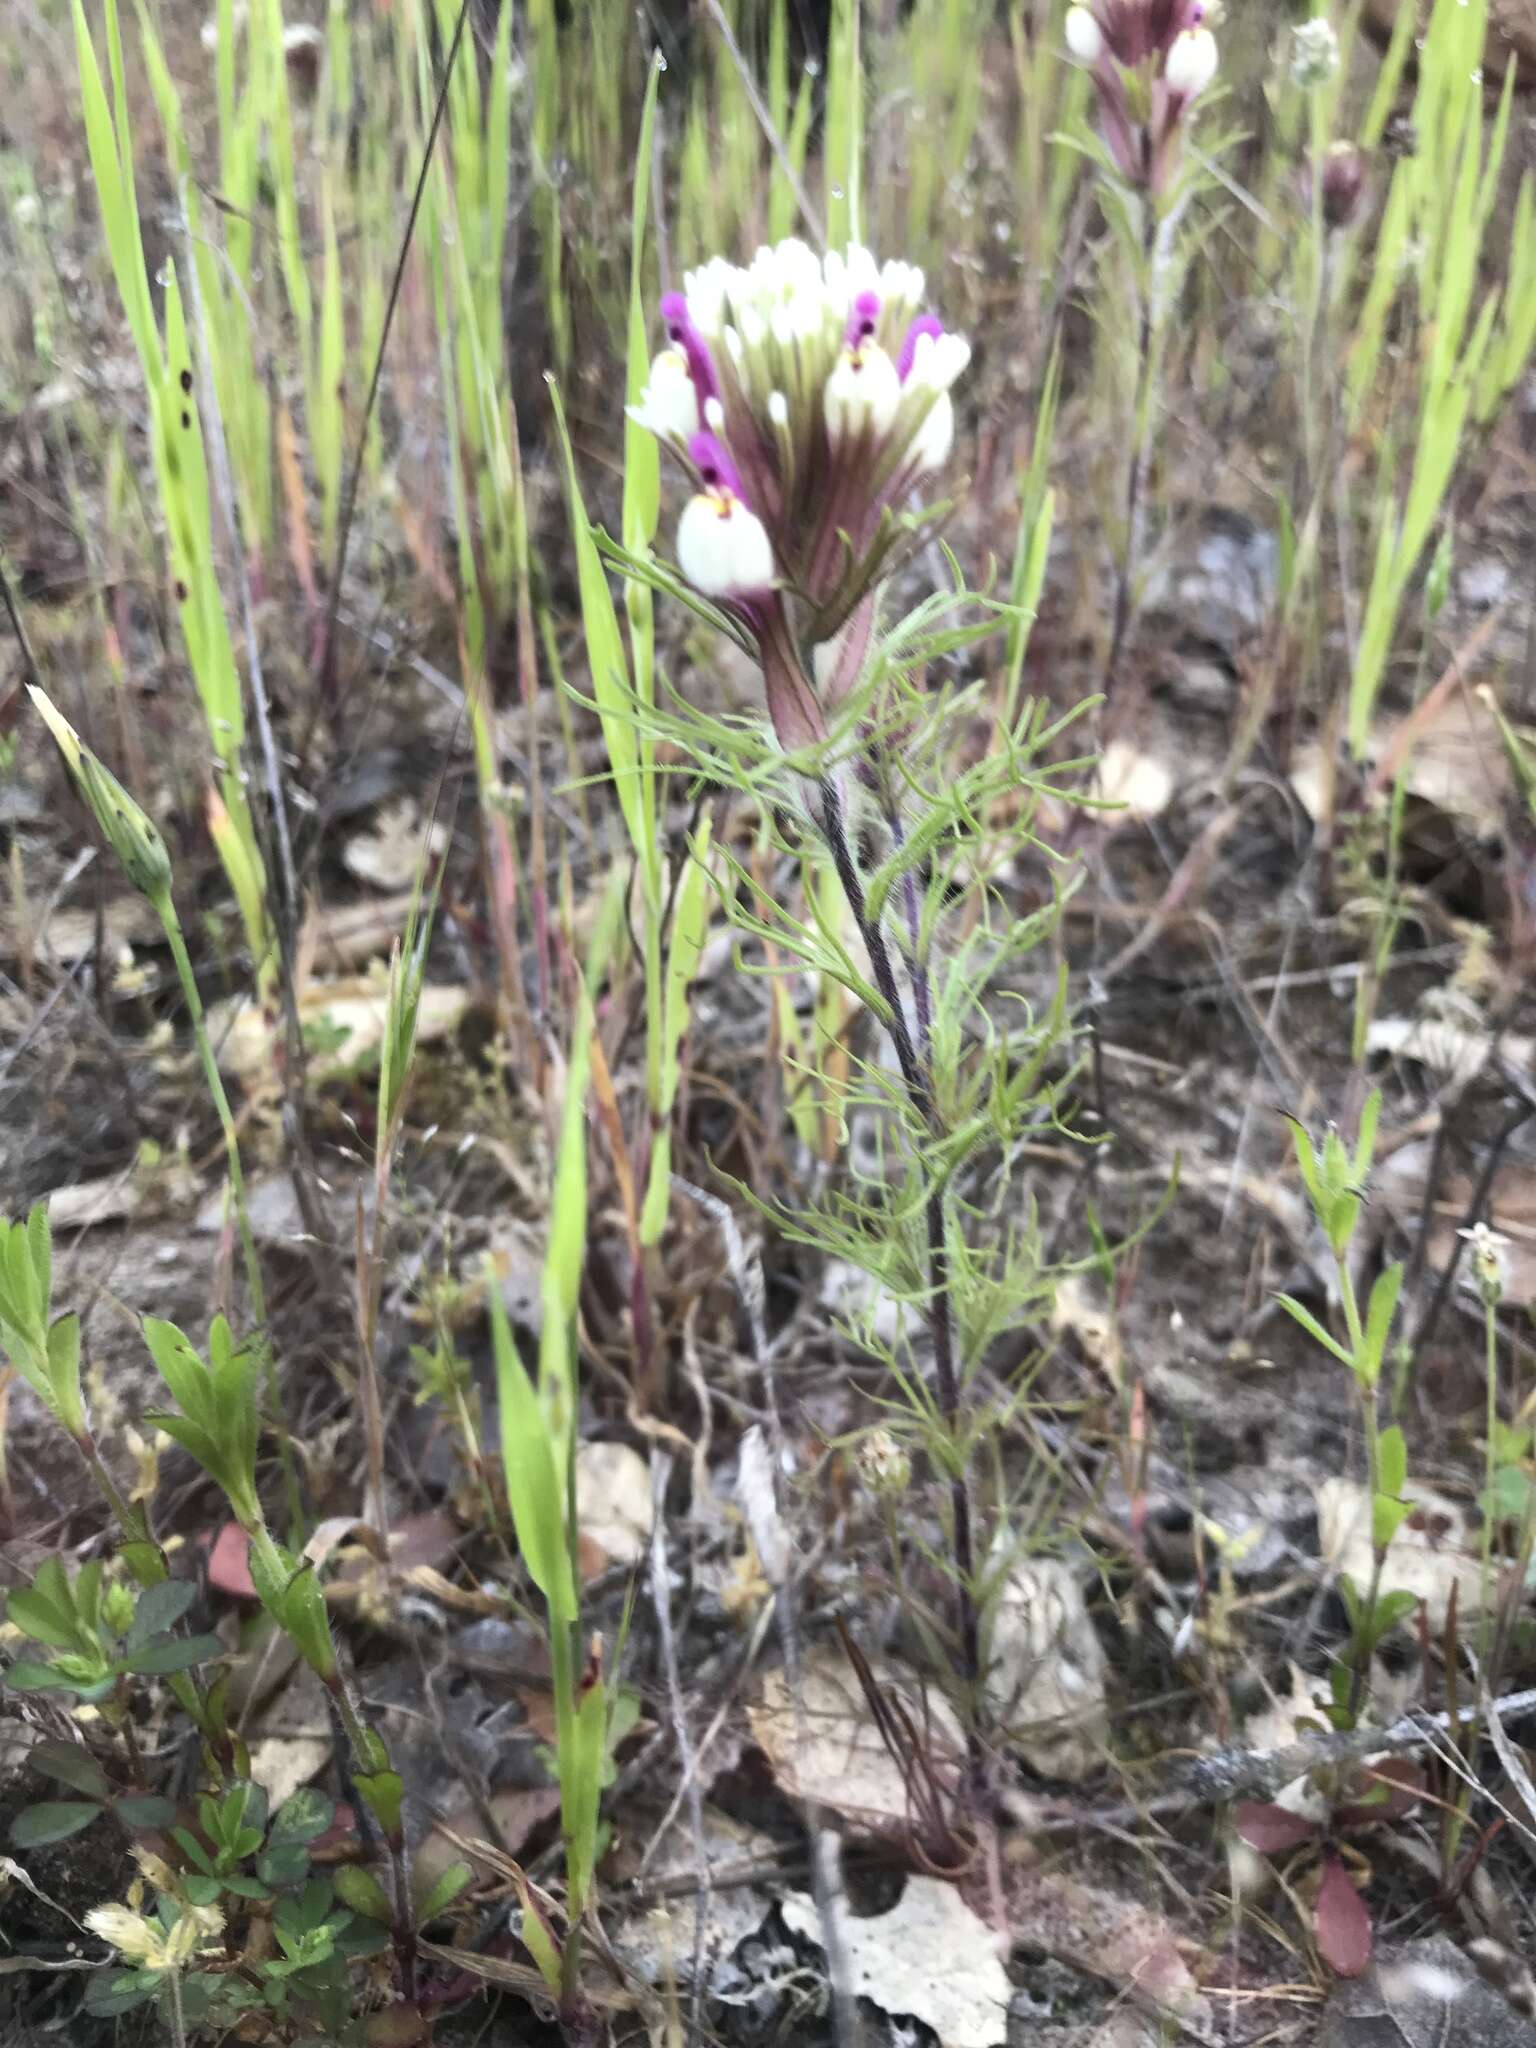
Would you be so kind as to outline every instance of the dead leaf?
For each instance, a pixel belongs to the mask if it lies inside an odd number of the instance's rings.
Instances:
[[[1366,1053],[1416,1061],[1458,1093],[1475,1079],[1495,1052],[1519,1070],[1528,1071],[1536,1061],[1536,1039],[1520,1034],[1506,1033],[1496,1039],[1476,1004],[1445,990],[1415,1017],[1376,1019],[1367,1032]]]
[[[1425,1604],[1431,1633],[1443,1630],[1453,1595],[1463,1618],[1481,1608],[1481,1565],[1466,1513],[1460,1504],[1410,1479],[1401,1496],[1413,1504],[1412,1512],[1392,1538],[1381,1569],[1380,1593],[1406,1591]],[[1347,1574],[1361,1589],[1369,1584],[1373,1566],[1370,1489],[1353,1481],[1336,1476],[1324,1479],[1316,1489],[1320,1548],[1324,1564],[1335,1574]]]
[[[49,1222],[54,1231],[59,1232],[125,1220],[133,1216],[142,1205],[146,1191],[143,1183],[130,1172],[111,1175],[55,1190],[47,1198]]]
[[[95,955],[99,925],[95,907],[57,905],[46,911],[37,925],[19,929],[11,919],[0,923],[0,951],[14,957],[24,949],[66,967]],[[163,935],[153,908],[138,894],[108,898],[101,907],[100,927],[105,957],[117,965],[131,964],[134,947]]]
[[[404,797],[382,805],[375,815],[372,830],[354,834],[343,847],[343,862],[355,877],[381,889],[400,891],[412,885],[426,862],[440,854],[447,845],[447,829],[436,821],[424,833],[420,809],[414,798]]]
[[[271,1809],[275,1811],[295,1792],[315,1778],[330,1760],[334,1746],[328,1735],[283,1734],[259,1738],[250,1747],[250,1779],[266,1791]]]
[[[484,1812],[478,1806],[467,1804],[449,1814],[428,1832],[413,1856],[411,1876],[412,1892],[418,1904],[425,1899],[440,1876],[457,1861],[468,1861],[484,1870],[495,1870],[494,1854],[520,1860],[526,1845],[536,1830],[559,1811],[560,1793],[556,1785],[508,1788],[491,1793],[486,1803],[500,1838],[484,1844],[494,1855],[477,1858],[476,1847],[487,1834]]]
[[[644,1556],[652,1528],[651,1482],[647,1464],[631,1446],[615,1442],[587,1442],[577,1448],[575,1476],[577,1515],[581,1535],[595,1551],[593,1576],[612,1565],[632,1565]]]
[[[1054,1868],[1032,1867],[1033,1843],[1021,1843],[1022,1856],[1007,1871],[1007,1907],[1010,1926],[1037,1948],[1080,1971],[1131,1993],[1141,2004],[1158,2012],[1173,2014],[1193,2028],[1209,2024],[1209,2006],[1183,1957],[1172,1925],[1159,1914],[1098,1884],[1087,1885]]]
[[[1111,827],[1127,818],[1140,822],[1155,818],[1166,810],[1175,789],[1173,774],[1164,762],[1123,738],[1112,740],[1104,750],[1099,761],[1097,796],[1122,807],[1117,811],[1103,814]]]
[[[1372,1945],[1372,1926],[1369,1912],[1340,1857],[1331,1854],[1325,1861],[1315,1907],[1315,1936],[1319,1954],[1340,1977],[1358,1977],[1369,1965]]]
[[[365,900],[354,904],[311,907],[305,919],[297,945],[300,983],[307,982],[317,970],[324,975],[361,966],[371,959],[388,956],[396,939],[402,934],[414,899],[414,891],[406,890],[384,897]]]
[[[1409,794],[1445,813],[1484,838],[1499,837],[1514,784],[1494,713],[1480,695],[1458,688],[1423,719],[1407,747],[1404,781]],[[1402,729],[1419,715],[1412,712],[1405,720],[1384,723],[1370,738],[1371,758],[1387,759]]]
[[[992,1662],[985,1681],[988,1702],[1006,1736],[1035,1770],[1048,1777],[1078,1782],[1101,1767],[1108,1745],[1108,1720],[1104,1686],[1105,1656],[1075,1571],[1060,1559],[1024,1558],[1013,1567],[997,1597],[991,1629]]]
[[[1068,1333],[1075,1337],[1086,1359],[1101,1368],[1112,1386],[1118,1390],[1123,1385],[1123,1357],[1116,1321],[1098,1298],[1089,1284],[1079,1276],[1069,1275],[1057,1287],[1051,1313],[1051,1327],[1055,1331]]]
[[[891,2016],[916,2018],[935,2031],[943,2048],[1000,2048],[1008,2036],[1007,2011],[1012,1993],[997,1935],[968,1907],[955,1887],[934,1878],[909,1876],[897,1905],[887,1914],[845,1920],[843,1931],[853,1990]],[[804,1938],[819,1942],[819,1917],[811,1900],[793,1892],[785,1897],[781,1909],[786,1923]]]
[[[301,991],[298,1000],[300,1023],[310,1049],[309,1078],[318,1082],[366,1071],[378,1058],[386,1021],[389,985],[382,974],[376,977],[314,982]],[[241,998],[211,1012],[210,1025],[222,1070],[248,1087],[275,1079],[282,1045],[282,1023],[266,1016],[257,1004]],[[466,1011],[469,992],[462,988],[427,983],[422,990],[416,1033],[418,1045],[444,1037],[456,1030]]]
[[[639,1879],[657,1890],[673,1879],[682,1888],[624,1920],[612,1932],[612,1948],[622,1963],[645,1983],[659,1987],[691,1983],[696,1905],[700,1902],[701,1856],[690,1823],[678,1818],[658,1842],[643,1846],[632,1836],[618,1838],[608,1870],[616,1886]],[[700,1815],[703,1849],[702,1864],[711,1877],[704,1923],[704,1974],[707,1987],[716,1967],[762,1927],[772,1904],[769,1892],[758,1884],[742,1882],[743,1874],[756,1866],[769,1883],[780,1857],[777,1841],[707,1804]]]
[[[811,1652],[804,1661],[799,1714],[782,1669],[765,1674],[757,1702],[747,1712],[754,1741],[766,1754],[779,1786],[790,1797],[822,1806],[869,1833],[906,1841],[912,1817],[905,1775],[880,1736],[855,1675],[840,1652],[825,1647]],[[877,1664],[874,1676],[897,1690],[942,1775],[964,1752],[964,1738],[952,1710],[932,1692],[925,1702],[914,1674],[889,1664]]]

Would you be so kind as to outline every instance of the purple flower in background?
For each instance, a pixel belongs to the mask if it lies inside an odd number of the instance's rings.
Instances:
[[[1157,193],[1162,190],[1177,161],[1181,133],[1194,102],[1213,82],[1220,62],[1216,39],[1205,21],[1205,0],[1091,0],[1069,7],[1063,28],[1068,51],[1092,73],[1104,142],[1126,181]]]

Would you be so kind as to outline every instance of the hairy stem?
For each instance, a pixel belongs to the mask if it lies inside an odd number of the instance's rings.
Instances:
[[[877,988],[889,1011],[888,1026],[911,1106],[930,1133],[938,1134],[930,1071],[931,1046],[926,1022],[922,1023],[920,1044],[914,1042],[884,933],[871,914],[851,841],[841,792],[829,777],[819,784],[820,824],[842,888],[868,954]],[[935,1186],[925,1201],[928,1273],[927,1321],[933,1350],[938,1407],[953,1440],[959,1435],[961,1401],[956,1358],[943,1192]],[[974,1701],[978,1694],[981,1667],[979,1618],[975,1600],[975,1551],[968,1485],[963,1469],[954,1469],[949,1480],[957,1586],[957,1617],[964,1681]]]

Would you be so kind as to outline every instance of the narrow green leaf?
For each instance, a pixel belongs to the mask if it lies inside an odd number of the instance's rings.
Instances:
[[[644,865],[655,862],[655,843],[648,838],[641,784],[641,750],[635,727],[628,714],[629,676],[615,605],[582,498],[573,449],[557,384],[549,380],[563,462],[569,520],[576,559],[581,612],[591,681],[620,807],[637,859]]]
[[[487,1284],[490,1302],[505,1483],[520,1551],[530,1575],[549,1606],[553,1626],[568,1625],[577,1614],[574,1580],[565,1538],[562,1489],[550,1438],[547,1415],[514,1343],[494,1273]]]
[[[1394,1424],[1382,1431],[1378,1439],[1377,1460],[1379,1491],[1393,1498],[1401,1498],[1406,1483],[1408,1466],[1406,1438],[1401,1427]]]
[[[1351,1355],[1298,1300],[1282,1292],[1274,1297],[1303,1329],[1342,1363],[1353,1368],[1354,1362]]]
[[[1356,1368],[1364,1385],[1374,1387],[1378,1380],[1404,1276],[1403,1264],[1397,1263],[1384,1269],[1376,1278],[1370,1295],[1363,1339],[1363,1355]]]
[[[469,1864],[461,1860],[449,1864],[439,1875],[422,1900],[417,1917],[418,1926],[425,1926],[444,1913],[472,1882],[473,1872]]]

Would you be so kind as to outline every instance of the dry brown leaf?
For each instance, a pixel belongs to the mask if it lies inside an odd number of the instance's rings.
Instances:
[[[142,1182],[129,1173],[119,1173],[53,1191],[47,1198],[49,1222],[54,1231],[59,1232],[124,1220],[134,1215],[142,1205],[146,1191]]]
[[[586,1442],[577,1449],[575,1464],[576,1506],[581,1536],[597,1551],[597,1570],[635,1563],[644,1555],[652,1527],[652,1500],[650,1474],[645,1460],[628,1445],[614,1442]]]
[[[1128,818],[1139,822],[1153,819],[1166,810],[1174,792],[1174,777],[1166,763],[1123,738],[1112,740],[1104,749],[1098,766],[1097,795],[1121,807],[1118,811],[1105,814],[1105,821],[1111,826]]]
[[[1455,689],[1413,735],[1404,777],[1408,793],[1439,809],[1483,837],[1494,838],[1502,831],[1508,802],[1513,792],[1512,774],[1493,711],[1480,694]],[[1372,736],[1372,755],[1386,755],[1399,729],[1398,723],[1387,723]]]
[[[1010,1572],[996,1600],[991,1629],[992,1662],[986,1678],[987,1702],[1010,1743],[1041,1775],[1072,1781],[1084,1779],[1102,1766],[1108,1745],[1104,1650],[1088,1613],[1081,1586],[1072,1568],[1060,1559],[1024,1558]]]
[[[396,939],[403,933],[415,895],[410,889],[353,904],[311,907],[302,927],[297,949],[301,981],[307,981],[316,969],[324,975],[364,965],[370,959],[388,955]]]
[[[298,994],[299,1021],[311,1048],[308,1069],[310,1081],[320,1082],[365,1070],[377,1059],[382,1042],[388,1003],[387,981],[381,977],[312,983]],[[282,1024],[266,1017],[257,1004],[244,1000],[220,1007],[210,1021],[221,1068],[248,1088],[275,1079],[282,1038]],[[422,990],[416,1033],[418,1045],[446,1036],[459,1026],[468,1004],[466,989],[427,983]]]
[[[9,918],[0,924],[0,951],[14,957],[23,948],[66,967],[94,955],[97,941],[97,913],[95,907],[57,905],[46,912],[38,923],[21,930]],[[161,937],[161,929],[152,907],[138,894],[107,898],[101,909],[102,941],[107,958],[121,965],[131,960],[133,946]]]
[[[497,1854],[519,1860],[533,1832],[558,1812],[561,1798],[556,1785],[501,1789],[490,1794],[486,1804],[500,1838],[486,1843],[486,1816],[480,1807],[468,1804],[447,1815],[426,1834],[412,1859],[411,1889],[418,1904],[425,1899],[440,1876],[454,1863],[465,1859],[483,1870],[495,1870]],[[478,1858],[476,1850],[482,1843],[492,1854]]]
[[[345,867],[357,878],[383,890],[400,891],[411,886],[427,861],[441,853],[447,845],[447,828],[435,821],[424,831],[419,804],[411,797],[402,797],[381,806],[374,817],[372,829],[354,834],[342,849]]]
[[[804,1661],[799,1715],[783,1671],[768,1672],[748,1716],[753,1738],[766,1755],[780,1788],[792,1799],[812,1801],[873,1834],[906,1838],[911,1811],[904,1773],[881,1738],[856,1677],[840,1652],[827,1648],[815,1650]],[[930,1692],[925,1706],[914,1674],[889,1665],[876,1665],[874,1674],[882,1683],[895,1686],[942,1773],[964,1753],[964,1739],[956,1718],[945,1702]]]
[[[314,1779],[330,1760],[334,1748],[329,1735],[266,1735],[250,1746],[250,1779],[266,1791],[271,1809],[275,1811],[291,1795]]]
[[[1025,1842],[1023,1859],[1007,1871],[1006,1892],[1009,1926],[1034,1947],[1080,1971],[1127,1991],[1146,2008],[1175,2015],[1190,2028],[1208,2024],[1210,2009],[1183,1955],[1172,1925],[1158,1913],[1099,1885],[1082,1883],[1059,1870],[1031,1867],[1032,1845]]]
[[[1458,1092],[1467,1086],[1482,1070],[1495,1052],[1512,1066],[1526,1072],[1536,1063],[1536,1038],[1507,1032],[1496,1038],[1476,1004],[1446,991],[1414,1017],[1377,1019],[1367,1034],[1367,1053],[1415,1060]]]
[[[845,1920],[842,1930],[853,1990],[891,2016],[918,2018],[938,2036],[942,2048],[1001,2048],[1008,2035],[1007,2014],[1011,1991],[998,1936],[968,1907],[954,1886],[933,1878],[909,1876],[897,1905],[885,1914]],[[820,1940],[819,1918],[813,1903],[800,1893],[787,1894],[781,1908],[786,1923],[806,1939]]]
[[[1453,1594],[1463,1618],[1481,1606],[1481,1566],[1468,1518],[1461,1505],[1410,1479],[1401,1497],[1413,1503],[1413,1511],[1394,1536],[1385,1555],[1380,1580],[1380,1593],[1406,1591],[1425,1603],[1430,1630],[1437,1635],[1444,1627]],[[1373,1566],[1370,1489],[1337,1476],[1324,1479],[1316,1489],[1320,1550],[1324,1564],[1335,1573],[1347,1575],[1362,1589],[1370,1582]]]
[[[671,1879],[683,1888],[624,1919],[611,1930],[612,1949],[625,1968],[646,1983],[660,1987],[691,1982],[696,1909],[704,1897],[697,1880],[706,1868],[711,1878],[704,1924],[704,1974],[707,1983],[714,1968],[761,1928],[772,1906],[771,1894],[759,1884],[741,1881],[745,1872],[756,1868],[768,1884],[780,1859],[777,1841],[707,1804],[700,1813],[702,1856],[690,1821],[679,1817],[659,1840],[643,1841],[639,1834],[619,1835],[606,1869],[615,1886],[640,1880],[657,1889]]]

